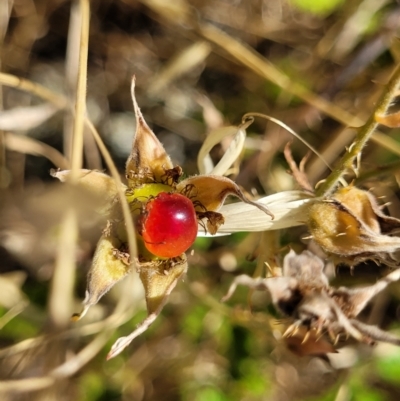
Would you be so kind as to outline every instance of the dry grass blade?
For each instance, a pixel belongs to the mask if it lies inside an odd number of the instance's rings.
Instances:
[[[73,207],[68,207],[65,212],[61,227],[60,244],[56,259],[56,263],[52,281],[49,303],[50,318],[55,327],[64,328],[69,324],[72,310],[73,287],[75,279],[76,254],[78,235],[78,227],[77,214]],[[79,169],[82,165],[83,134],[86,109],[86,96],[87,62],[90,12],[88,0],[81,0],[79,4],[80,16],[80,26],[75,27],[80,33],[79,66],[76,96],[75,111],[73,127],[73,141],[71,165],[71,175],[70,180],[71,184],[75,184],[78,180]]]
[[[64,169],[69,169],[69,163],[67,159],[58,151],[52,147],[35,139],[25,136],[17,135],[9,132],[5,134],[4,140],[6,148],[13,151],[39,156],[43,156],[52,162],[57,168]]]
[[[66,108],[67,103],[65,98],[63,95],[57,94],[41,85],[33,82],[26,79],[20,78],[14,75],[4,73],[0,72],[0,84],[12,87],[25,91],[41,98],[55,105],[60,109]]]
[[[173,81],[203,62],[207,57],[211,51],[211,47],[207,42],[199,41],[191,45],[187,48],[181,51],[176,57],[169,61],[168,65],[155,76],[148,89],[150,95],[154,96],[166,89],[169,84]]]
[[[0,350],[0,358],[7,358],[33,349],[40,346],[49,344],[53,341],[60,339],[69,339],[84,336],[89,336],[103,331],[107,329],[112,331],[128,321],[131,318],[135,311],[131,304],[129,309],[126,306],[124,297],[120,297],[119,301],[112,314],[102,321],[71,328],[55,334],[49,334],[40,336],[22,341],[14,345],[4,348]]]
[[[21,302],[14,306],[10,309],[2,316],[0,318],[0,330],[13,319],[25,310],[29,303],[28,301],[21,301]]]
[[[239,62],[247,67],[259,75],[273,82],[286,91],[304,100],[315,107],[319,110],[339,121],[351,126],[358,125],[361,123],[360,119],[353,116],[325,99],[318,96],[296,82],[294,82],[287,76],[264,58],[248,46],[220,30],[214,26],[208,25],[203,25],[199,27],[200,33],[207,39],[216,44],[227,52]]]
[[[44,377],[30,378],[18,380],[6,380],[0,382],[0,393],[7,394],[14,392],[24,393],[25,392],[32,392],[41,390],[49,387],[55,383],[55,379],[52,377],[46,376]]]
[[[291,151],[291,142],[288,142],[285,146],[284,151],[284,155],[290,169],[290,172],[296,182],[300,187],[302,189],[308,192],[313,193],[313,188],[309,181],[307,176],[304,171],[304,167],[309,155],[309,154],[304,157],[298,167],[297,164],[294,160]]]
[[[204,25],[199,27],[200,32],[205,38],[218,45],[232,56],[239,62],[245,65],[259,75],[273,82],[289,93],[297,96],[324,113],[345,125],[352,127],[362,125],[363,121],[358,117],[353,116],[346,111],[323,98],[315,94],[303,86],[292,80],[252,49],[213,26],[209,25]],[[388,138],[382,142],[380,135],[373,135],[371,139],[396,154],[400,154],[400,147],[395,141]]]
[[[109,339],[111,335],[110,331],[108,330],[98,334],[89,344],[73,357],[67,361],[51,371],[48,375],[26,379],[0,381],[0,394],[12,392],[24,393],[36,391],[49,387],[55,384],[57,380],[64,378],[70,377],[96,356],[99,351],[103,348],[105,344]]]
[[[217,45],[231,56],[238,62],[246,66],[260,76],[265,78],[278,85],[288,93],[298,97],[322,112],[349,127],[356,127],[364,125],[364,121],[358,117],[352,115],[342,108],[333,104],[324,98],[315,94],[304,86],[292,80],[285,74],[250,47],[222,31],[215,26],[207,24],[197,24],[192,22],[202,37]],[[378,135],[372,134],[371,139],[383,147],[398,155],[400,154],[400,147],[397,142],[388,137],[383,140],[378,131]],[[145,0],[141,0],[146,4],[160,14],[174,23],[176,22],[167,8],[157,1]],[[187,12],[186,3],[182,2],[181,16],[188,22],[190,18]]]
[[[49,311],[52,322],[57,328],[64,328],[69,324],[72,311],[72,296],[74,281],[76,246],[78,238],[77,216],[75,210],[71,209],[66,211],[61,226],[59,240],[59,249],[56,260],[56,267],[54,271],[49,301]]]

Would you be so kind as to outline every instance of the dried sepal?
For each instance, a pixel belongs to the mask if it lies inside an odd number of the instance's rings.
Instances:
[[[383,278],[378,281],[374,284],[369,286],[354,288],[350,289],[346,287],[332,288],[330,290],[330,296],[335,299],[336,302],[349,318],[353,318],[358,316],[372,298],[382,291],[391,283],[400,280],[400,269],[396,269]]]
[[[149,314],[150,314],[157,310],[160,304],[164,303],[166,299],[176,285],[178,281],[187,271],[187,263],[185,254],[180,255],[182,256],[173,259],[157,260],[149,262],[139,263],[138,264],[139,275],[144,287],[147,307]]]
[[[110,290],[113,286],[130,272],[130,266],[126,258],[122,256],[123,254],[120,250],[122,245],[121,241],[115,236],[108,234],[103,234],[98,243],[88,275],[87,282],[86,296],[83,302],[83,308],[82,312],[73,315],[72,320],[80,320],[86,313],[91,306],[96,304],[103,295]]]
[[[201,212],[210,211],[217,211],[223,204],[227,196],[232,195],[237,197],[244,202],[252,205],[258,208],[267,214],[273,219],[273,215],[266,206],[254,201],[249,200],[243,193],[237,184],[231,180],[225,177],[213,175],[208,175],[206,176],[194,176],[186,179],[177,184],[177,191],[186,195],[191,199],[197,211]]]
[[[299,333],[304,333],[302,342],[307,344],[311,335],[314,340],[327,333],[335,345],[341,335],[350,336],[357,340],[371,345],[376,341],[389,342],[400,346],[400,339],[376,327],[357,321],[356,317],[374,296],[386,288],[388,284],[400,279],[400,268],[394,271],[373,285],[354,289],[343,287],[338,289],[329,286],[328,280],[323,271],[324,264],[322,260],[308,251],[298,255],[291,251],[285,257],[282,277],[262,278],[253,278],[246,275],[237,276],[231,285],[223,301],[230,298],[238,285],[244,285],[252,289],[267,290],[271,295],[272,302],[282,314],[291,318],[293,322],[284,333],[284,337],[295,337],[294,345],[299,348]]]
[[[324,271],[325,263],[321,258],[309,251],[304,251],[300,254],[296,254],[292,249],[285,257],[283,263],[283,276],[295,278],[304,283],[306,283],[313,288],[327,288],[329,285],[328,278],[325,276]]]
[[[168,299],[169,296],[181,277],[187,272],[187,263],[185,253],[178,258],[144,263],[139,263],[139,274],[145,289],[145,294],[148,312],[148,316],[140,323],[132,333],[127,336],[119,338],[112,347],[106,359],[111,359],[120,353],[138,336],[147,330],[156,319],[161,312]]]
[[[358,189],[357,187],[351,186],[340,188],[334,193],[333,199],[338,202],[353,214],[357,218],[375,232],[380,233],[381,231],[380,225],[378,219],[378,214],[384,216],[380,210],[376,201],[372,194],[366,191]]]
[[[163,146],[149,127],[144,119],[136,100],[135,95],[135,78],[133,77],[131,85],[131,93],[136,119],[136,131],[132,145],[132,149],[126,164],[126,173],[129,187],[132,188],[147,182],[161,182],[166,172],[173,169],[173,165]]]
[[[350,321],[353,326],[361,333],[362,333],[365,339],[369,339],[370,343],[377,342],[382,342],[389,343],[395,345],[400,346],[400,338],[390,333],[385,331],[374,325],[366,324],[355,319],[351,319]]]
[[[397,266],[398,262],[391,255],[400,248],[400,238],[387,235],[397,231],[400,225],[400,220],[384,215],[381,211],[373,195],[366,191],[361,190],[352,186],[338,190],[331,198],[315,202],[309,209],[308,225],[313,238],[327,253],[334,256],[351,265],[370,259],[383,262],[392,266]]]
[[[205,229],[206,233],[208,232],[209,234],[214,235],[216,234],[220,226],[224,224],[225,220],[223,215],[220,213],[211,211],[199,212],[199,211],[195,213],[197,213],[197,217],[199,221],[199,224]]]
[[[161,312],[167,300],[165,297],[164,303],[159,305],[158,309],[153,312],[146,317],[142,322],[137,325],[134,331],[127,336],[121,337],[114,343],[110,351],[107,356],[107,360],[109,360],[120,354],[134,339],[146,331],[154,322]]]
[[[78,177],[78,185],[86,190],[98,200],[98,212],[105,215],[109,212],[112,205],[117,196],[118,192],[117,184],[113,178],[99,171],[94,170],[80,169]],[[71,173],[71,170],[52,170],[51,175],[63,182],[67,182]],[[123,185],[122,190],[127,189]]]

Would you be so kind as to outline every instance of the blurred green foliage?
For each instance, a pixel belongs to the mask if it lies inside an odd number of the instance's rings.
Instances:
[[[316,1],[310,0],[290,0],[290,2],[301,10],[307,12],[317,15],[321,16],[325,16],[331,13],[337,9],[343,4],[343,0],[320,0]]]

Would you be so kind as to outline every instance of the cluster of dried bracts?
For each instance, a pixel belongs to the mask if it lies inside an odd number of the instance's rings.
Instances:
[[[187,270],[185,251],[193,244],[197,236],[198,226],[211,234],[215,234],[225,218],[218,211],[227,196],[232,195],[262,211],[273,219],[272,214],[267,207],[247,199],[235,182],[221,175],[210,174],[181,179],[183,172],[179,166],[174,166],[161,144],[146,123],[136,102],[133,81],[132,88],[132,95],[137,124],[131,153],[126,163],[126,172],[127,186],[123,188],[135,226],[138,255],[130,255],[129,251],[127,233],[120,202],[117,195],[118,190],[112,178],[100,172],[84,170],[81,173],[80,183],[87,189],[104,193],[105,205],[101,212],[107,216],[107,224],[98,243],[88,277],[87,288],[83,311],[73,316],[75,320],[82,318],[91,306],[97,303],[102,296],[117,282],[126,276],[132,268],[136,268],[144,287],[148,312],[148,316],[129,336],[119,339],[109,354],[109,358],[118,354],[138,335],[147,329],[159,314],[173,288]],[[68,177],[69,171],[59,171],[52,174],[64,182]]]
[[[148,316],[131,334],[117,340],[109,354],[109,358],[116,356],[137,336],[146,330],[160,313],[174,287],[187,270],[186,252],[195,240],[199,229],[213,235],[227,222],[221,208],[227,196],[232,195],[241,199],[240,211],[246,203],[256,221],[249,219],[250,228],[243,227],[240,231],[267,229],[264,216],[268,216],[268,229],[275,216],[274,224],[279,228],[307,223],[314,241],[334,260],[352,265],[370,259],[393,266],[398,266],[393,254],[400,244],[400,239],[391,235],[400,227],[400,221],[383,214],[371,194],[353,187],[340,188],[330,199],[318,199],[309,194],[292,191],[287,210],[281,207],[272,213],[263,203],[250,201],[235,183],[222,175],[230,166],[226,158],[222,162],[224,168],[216,166],[210,173],[182,179],[182,168],[173,165],[163,147],[144,120],[135,99],[133,82],[132,95],[137,123],[132,149],[126,165],[127,186],[118,188],[113,179],[100,172],[82,170],[80,183],[93,192],[102,194],[105,203],[99,212],[106,216],[107,224],[98,243],[88,277],[87,289],[82,312],[73,316],[77,321],[117,282],[127,275],[133,268],[137,270],[145,290]],[[274,304],[283,315],[290,317],[293,321],[286,331],[286,335],[294,339],[301,337],[301,343],[319,343],[322,336],[332,339],[324,352],[333,352],[335,343],[342,333],[363,342],[385,341],[400,344],[400,340],[374,326],[369,326],[355,319],[369,300],[390,283],[400,278],[400,271],[396,270],[374,285],[360,289],[332,288],[324,271],[324,261],[307,251],[299,255],[291,252],[283,259],[283,276],[268,278],[237,277],[225,299],[229,298],[238,284],[269,291]],[[130,254],[126,227],[118,194],[122,190],[126,198],[136,233],[137,255]],[[60,171],[53,174],[64,182],[68,177],[69,171]],[[272,208],[278,203],[275,195],[271,201]],[[293,210],[293,205],[300,200],[297,210]],[[241,152],[236,149],[232,152],[237,155]]]
[[[284,258],[283,267],[283,275],[279,277],[261,278],[252,278],[246,275],[240,275],[235,279],[223,300],[229,299],[238,285],[244,285],[254,289],[267,290],[271,295],[272,301],[278,310],[293,321],[284,333],[284,337],[292,337],[299,340],[299,344],[308,345],[310,353],[321,354],[329,352],[335,352],[334,346],[341,336],[350,336],[357,340],[365,343],[372,344],[377,341],[382,341],[400,345],[400,338],[384,331],[377,327],[363,323],[356,318],[373,297],[386,288],[389,283],[400,280],[400,269],[395,270],[375,284],[370,286],[350,289],[345,287],[335,288],[330,286],[328,279],[324,272],[324,261],[307,250],[297,256],[294,251],[290,251]],[[322,337],[327,334],[331,341],[331,345]]]

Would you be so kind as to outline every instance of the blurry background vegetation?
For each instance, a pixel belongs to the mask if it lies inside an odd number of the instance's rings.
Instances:
[[[291,353],[280,339],[280,323],[265,294],[253,295],[250,312],[248,292],[242,289],[228,305],[218,303],[235,273],[253,274],[266,260],[273,266],[282,247],[289,245],[299,251],[304,248],[305,228],[270,234],[240,234],[212,239],[198,238],[186,280],[178,285],[158,321],[118,357],[106,363],[105,356],[115,339],[130,332],[145,314],[140,285],[128,280],[115,287],[81,322],[65,327],[57,323],[58,301],[66,299],[70,311],[79,311],[85,288],[85,278],[99,231],[89,204],[81,212],[81,236],[74,292],[63,298],[63,288],[52,281],[60,217],[71,198],[86,203],[76,194],[68,199],[48,173],[55,165],[44,157],[35,156],[37,142],[28,142],[32,137],[70,157],[71,114],[43,107],[43,101],[29,93],[4,85],[0,97],[1,107],[14,113],[0,112],[1,135],[0,284],[0,400],[67,400],[112,401],[170,400],[197,401],[318,399],[323,400],[398,400],[400,396],[400,349],[384,344],[373,348],[345,342],[338,355],[329,355],[329,360]],[[207,132],[223,124],[238,124],[243,114],[251,111],[269,114],[288,124],[334,163],[351,142],[355,131],[345,127],[365,121],[399,57],[400,5],[394,0],[208,0],[197,1],[133,0],[91,0],[87,93],[87,110],[122,174],[135,126],[129,88],[132,75],[136,75],[138,101],[144,115],[172,157],[189,174],[196,173],[196,155]],[[76,85],[79,21],[79,3],[65,0],[2,0],[0,7],[1,71],[45,85],[51,91],[73,97]],[[242,164],[234,173],[237,182],[254,195],[296,188],[281,152],[285,143],[291,139],[286,132],[261,120],[251,125]],[[384,146],[371,142],[364,152],[362,173],[374,173],[362,183],[390,202],[389,211],[400,218],[396,172],[378,177],[378,167],[399,159],[393,150],[400,132],[391,130],[392,143]],[[392,285],[364,314],[368,322],[396,329],[399,316],[400,288]],[[384,272],[374,264],[356,267],[352,276],[347,267],[339,267],[336,282],[350,284],[373,282]],[[105,165],[89,133],[85,137],[84,167],[104,170]],[[315,183],[327,174],[320,161],[312,157],[307,166],[310,180]],[[68,360],[78,363],[64,377],[54,380],[56,368]],[[295,140],[292,148],[296,160],[300,160],[308,150]],[[111,316],[117,300],[123,298],[130,307]],[[225,143],[215,150],[215,158],[223,154]],[[81,349],[89,350],[81,357],[73,359]],[[39,152],[49,153],[49,149],[39,145]]]

